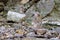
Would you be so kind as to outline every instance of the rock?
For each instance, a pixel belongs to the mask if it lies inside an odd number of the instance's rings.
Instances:
[[[25,4],[30,1],[28,0],[23,0],[19,3],[24,4]]]
[[[21,39],[24,40],[47,40],[49,39],[41,38],[36,38],[28,37],[26,38]]]
[[[16,12],[10,11],[8,11],[7,16],[7,20],[12,21],[18,22],[27,15],[23,14],[21,14]]]
[[[9,33],[6,34],[2,36],[1,35],[1,39],[4,39],[13,38],[13,35],[11,34],[7,34]]]
[[[57,27],[53,29],[55,31],[59,33],[60,33],[60,27]]]
[[[23,5],[17,4],[14,6],[14,10],[15,12],[24,13],[25,9]]]
[[[22,35],[26,34],[27,32],[23,30],[19,29],[20,30],[16,30],[16,33]]]
[[[16,33],[14,36],[16,37],[20,37],[24,35]]]
[[[4,33],[5,31],[5,27],[3,26],[1,27],[0,28],[0,33]]]
[[[5,38],[13,38],[13,35],[9,33],[3,33],[5,34]]]
[[[7,32],[11,34],[15,34],[15,29],[13,28],[7,28],[5,32]]]
[[[27,16],[30,17],[37,12],[35,10],[34,11],[35,7],[34,5],[26,11]]]
[[[14,38],[14,40],[22,40],[22,38],[21,38],[17,37],[19,38]]]
[[[45,29],[37,29],[37,34],[39,35],[43,35],[48,31]]]
[[[37,35],[33,32],[31,32],[26,35],[28,37],[33,37]]]
[[[51,12],[54,7],[55,3],[54,4],[54,0],[40,0],[39,4],[38,2],[37,4],[38,5],[36,5],[41,15],[44,17],[49,13]]]
[[[56,31],[51,30],[53,31],[47,31],[45,35],[43,35],[47,38],[51,38],[56,37],[59,35]]]
[[[60,39],[56,38],[52,38],[49,40],[60,40]]]
[[[18,29],[22,28],[22,26],[19,22],[18,24],[14,24],[12,25],[14,29]]]

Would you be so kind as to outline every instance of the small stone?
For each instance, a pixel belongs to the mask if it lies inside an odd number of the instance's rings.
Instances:
[[[11,34],[15,34],[15,32],[14,28],[6,28],[6,31],[4,32]]]
[[[52,38],[49,40],[60,40],[60,39],[56,38]]]
[[[0,28],[0,33],[4,33],[5,31],[5,27],[3,26],[1,27]]]
[[[5,36],[1,36],[0,38],[3,39],[5,38]]]
[[[39,35],[43,35],[48,31],[45,29],[37,29],[37,34]]]
[[[33,32],[31,32],[26,35],[28,37],[33,37],[37,35]]]
[[[23,4],[26,4],[29,0],[23,0],[19,3]]]
[[[55,31],[59,33],[60,33],[60,27],[57,27],[53,29]]]
[[[19,29],[23,26],[19,23],[18,24],[14,24],[12,25],[14,29]]]
[[[26,33],[24,30],[18,29],[20,30],[16,30],[16,33],[22,35]]]
[[[11,38],[15,37],[11,34],[10,34],[5,37],[7,38]]]
[[[0,30],[5,30],[5,27],[3,25],[1,28],[0,26]]]
[[[24,35],[16,33],[15,33],[15,35],[13,36],[20,37]]]
[[[57,37],[59,34],[56,32],[52,30],[53,31],[47,31],[45,35],[43,35],[47,38],[50,38]]]
[[[2,35],[1,38],[2,39],[13,38],[13,35],[8,33],[4,33],[3,37]]]
[[[14,38],[14,40],[22,40],[22,38],[21,38],[17,37],[19,38]]]

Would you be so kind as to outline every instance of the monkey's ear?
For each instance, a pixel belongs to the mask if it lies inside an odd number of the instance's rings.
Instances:
[[[20,4],[21,2],[21,4],[25,4],[30,1],[28,0],[21,0]]]

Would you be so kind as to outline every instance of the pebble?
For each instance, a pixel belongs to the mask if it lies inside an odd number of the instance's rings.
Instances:
[[[57,37],[59,34],[56,32],[52,30],[53,31],[50,30],[46,32],[47,33],[43,35],[47,38],[50,38]]]
[[[9,33],[4,33],[7,39],[8,38],[13,38],[13,35]]]
[[[22,40],[22,38],[21,38],[17,37],[19,38],[14,38],[14,40]]]
[[[26,35],[28,37],[33,37],[37,35],[33,32],[31,32]]]
[[[16,33],[22,35],[26,34],[27,32],[23,30],[19,29],[20,30],[16,30]]]
[[[55,31],[59,33],[60,33],[60,27],[57,27],[53,29]]]
[[[23,4],[26,4],[29,0],[23,0],[19,3]]]
[[[60,40],[60,39],[56,38],[52,38],[49,40]]]
[[[4,33],[5,31],[4,32],[5,28],[3,25],[1,28],[0,26],[0,33]]]
[[[16,33],[15,34],[14,36],[16,37],[20,37],[24,35]]]
[[[37,34],[39,35],[43,35],[48,31],[45,29],[37,29]]]

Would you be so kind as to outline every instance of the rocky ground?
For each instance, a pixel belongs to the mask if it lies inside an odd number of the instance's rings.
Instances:
[[[60,12],[60,0],[5,0],[7,1],[3,0],[0,0],[0,40],[60,40],[60,14],[59,16]]]

